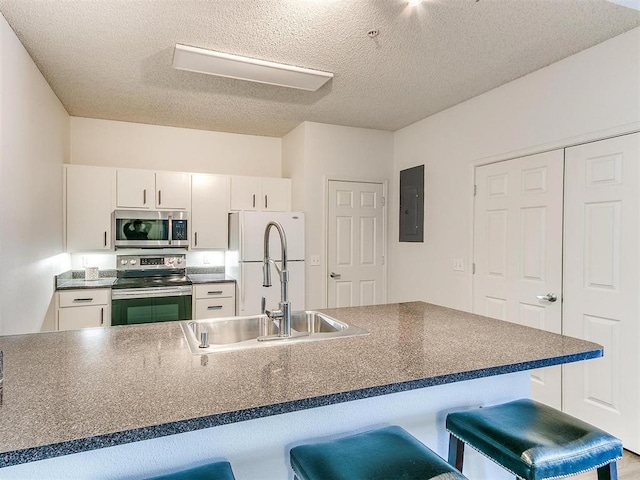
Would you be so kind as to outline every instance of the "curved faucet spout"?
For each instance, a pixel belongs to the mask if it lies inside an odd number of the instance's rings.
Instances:
[[[288,298],[288,281],[287,258],[287,244],[285,232],[280,223],[274,221],[270,221],[265,228],[264,239],[263,281],[263,286],[267,287],[271,287],[271,263],[275,266],[280,279],[281,287],[281,300],[279,306],[279,311],[266,313],[273,318],[280,318],[280,331],[279,336],[291,337],[291,307]],[[269,256],[269,249],[270,231],[272,227],[276,228],[280,236],[281,250],[281,268],[278,268],[274,261]]]

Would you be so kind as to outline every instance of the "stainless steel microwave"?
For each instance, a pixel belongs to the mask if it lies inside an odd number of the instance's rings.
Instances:
[[[114,210],[115,248],[156,248],[179,247],[188,247],[188,213],[183,211],[148,211]]]

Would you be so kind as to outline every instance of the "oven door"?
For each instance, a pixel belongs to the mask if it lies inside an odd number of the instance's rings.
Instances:
[[[163,287],[116,289],[112,290],[112,325],[125,325],[171,321],[188,320],[192,318],[192,286],[179,286],[177,287]]]

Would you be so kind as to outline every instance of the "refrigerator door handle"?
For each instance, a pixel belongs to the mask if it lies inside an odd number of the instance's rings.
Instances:
[[[245,296],[246,282],[244,278],[242,278],[246,276],[242,273],[243,266],[241,264],[240,268],[241,282],[239,282],[240,296],[240,311],[236,313],[239,315],[243,312],[244,312],[245,306]]]

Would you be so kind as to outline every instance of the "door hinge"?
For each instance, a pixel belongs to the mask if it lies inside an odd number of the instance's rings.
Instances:
[[[477,185],[474,184],[473,187],[473,196],[475,197],[477,194]]]
[[[472,263],[472,275],[475,274],[476,270],[476,264],[474,263]]]
[[[386,201],[385,197],[381,197],[381,205],[384,206],[386,205]]]
[[[382,265],[386,264],[385,263],[385,257],[383,254],[382,259]]]

